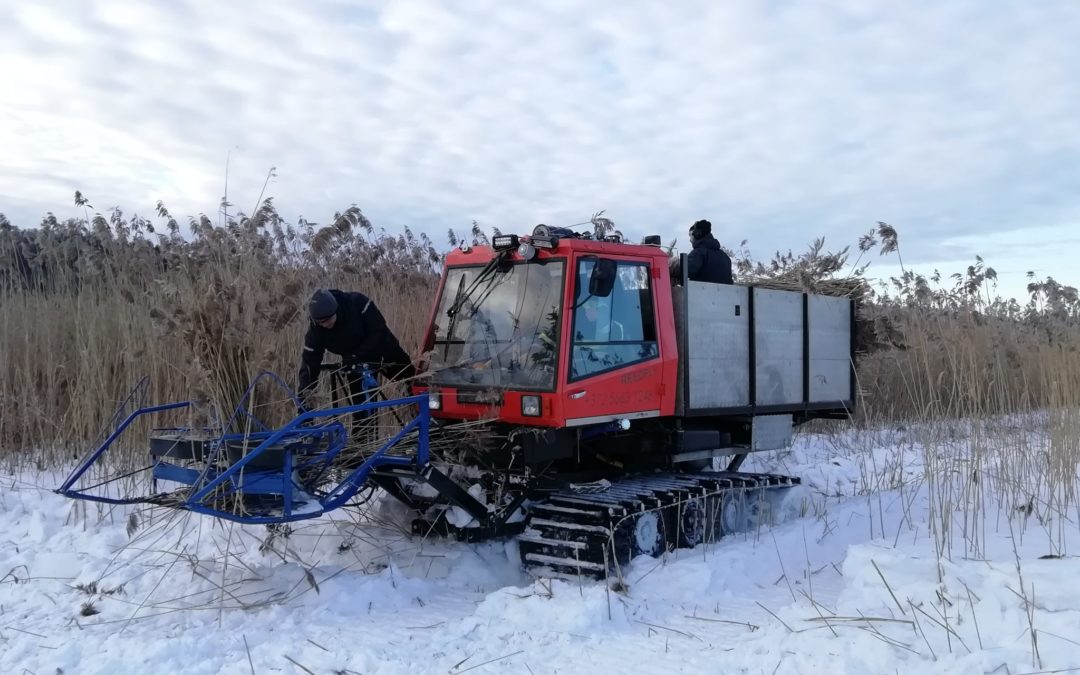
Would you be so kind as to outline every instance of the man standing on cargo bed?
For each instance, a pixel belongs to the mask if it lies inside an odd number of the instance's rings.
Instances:
[[[687,275],[690,281],[698,281],[711,283],[732,284],[733,280],[731,259],[711,233],[711,223],[707,220],[699,220],[692,225],[689,231],[689,238],[693,248],[687,256]],[[670,268],[671,276],[676,282],[681,283],[682,274],[680,258],[673,258]]]
[[[387,326],[383,316],[373,301],[361,293],[319,288],[312,296],[308,304],[310,323],[305,337],[299,373],[299,396],[305,402],[317,383],[325,350],[340,356],[343,366],[348,367],[346,374],[350,396],[358,403],[365,391],[360,364],[367,364],[373,374],[381,374],[389,380],[409,379],[415,376],[415,370],[408,355],[401,346],[397,338]]]

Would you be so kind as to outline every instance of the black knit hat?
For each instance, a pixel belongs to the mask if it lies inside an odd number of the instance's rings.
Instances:
[[[694,239],[700,239],[711,234],[711,222],[707,220],[698,220],[690,227],[689,236]]]
[[[319,321],[329,318],[337,312],[338,304],[332,293],[325,289],[318,289],[312,296],[309,302],[309,314],[312,320]]]

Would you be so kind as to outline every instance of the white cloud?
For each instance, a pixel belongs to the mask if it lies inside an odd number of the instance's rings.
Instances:
[[[579,221],[601,207],[631,234],[682,235],[688,222],[707,216],[729,242],[750,238],[753,250],[799,247],[818,234],[840,246],[881,218],[899,225],[914,262],[961,258],[978,251],[982,239],[963,236],[1080,221],[1077,167],[1080,143],[1080,8],[1070,0],[989,5],[982,0],[805,3],[741,1],[664,3],[576,2],[309,2],[66,2],[50,0],[0,10],[0,210],[29,225],[47,210],[71,213],[71,192],[81,188],[100,209],[114,204],[148,213],[161,198],[177,213],[213,212],[223,190],[225,157],[231,150],[230,196],[249,211],[270,165],[279,169],[271,190],[286,215],[321,219],[354,201],[387,228],[406,224],[438,234],[476,220],[505,228]]]

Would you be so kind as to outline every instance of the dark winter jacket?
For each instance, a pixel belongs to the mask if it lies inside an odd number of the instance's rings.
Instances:
[[[374,302],[361,293],[332,290],[338,305],[336,320],[332,328],[324,328],[311,321],[305,337],[299,373],[299,388],[302,395],[317,382],[324,353],[328,351],[341,357],[343,362],[354,363],[367,363],[387,377],[398,375],[405,369],[411,374],[411,360],[387,325],[384,318]]]
[[[687,272],[689,280],[713,283],[732,284],[733,280],[731,259],[722,249],[717,240],[710,234],[694,242],[693,249],[687,256]]]

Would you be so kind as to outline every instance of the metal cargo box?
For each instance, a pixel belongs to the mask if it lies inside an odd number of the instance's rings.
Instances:
[[[800,292],[743,286],[690,282],[674,289],[676,327],[680,352],[677,412],[684,415],[707,415],[850,412],[854,406],[853,305],[851,299],[804,294]]]

